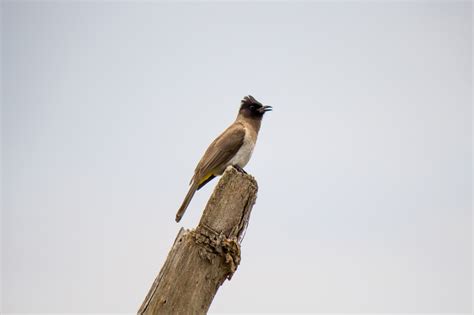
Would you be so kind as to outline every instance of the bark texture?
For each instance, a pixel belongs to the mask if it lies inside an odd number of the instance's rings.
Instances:
[[[253,177],[247,174],[243,174],[231,167],[224,172],[206,206],[198,226],[192,230],[186,230],[181,228],[168,255],[166,262],[152,285],[140,309],[137,314],[206,314],[218,289],[226,279],[230,279],[240,263],[240,245],[247,227],[251,211],[255,202],[258,188],[257,183]]]

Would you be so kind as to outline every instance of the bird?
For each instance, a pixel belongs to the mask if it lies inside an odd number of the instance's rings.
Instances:
[[[265,113],[272,110],[272,106],[264,105],[258,101],[253,96],[249,95],[242,99],[237,117],[234,122],[217,137],[209,146],[195,168],[194,173],[189,183],[190,187],[176,215],[176,222],[180,221],[196,191],[201,188],[217,176],[221,175],[227,167],[232,166],[242,173],[246,173],[244,169],[250,159],[256,143],[261,124],[262,119]]]

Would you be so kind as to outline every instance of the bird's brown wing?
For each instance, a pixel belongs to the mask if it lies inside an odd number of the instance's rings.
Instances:
[[[244,126],[240,122],[235,122],[230,126],[218,137],[211,143],[195,169],[195,173],[191,181],[195,181],[199,183],[205,180],[230,160],[238,151],[244,142],[245,132]]]
[[[240,123],[236,122],[226,129],[219,137],[214,140],[208,148],[198,164],[195,170],[194,176],[191,180],[191,186],[183,202],[176,215],[176,221],[179,222],[184,214],[192,198],[196,191],[216,175],[215,173],[221,170],[222,166],[229,162],[229,161],[238,151],[244,142],[245,132],[244,126]]]

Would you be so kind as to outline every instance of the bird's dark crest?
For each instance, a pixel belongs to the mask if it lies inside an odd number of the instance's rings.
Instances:
[[[241,102],[241,105],[251,105],[253,104],[261,106],[263,105],[252,96],[250,95],[246,96],[245,96]]]

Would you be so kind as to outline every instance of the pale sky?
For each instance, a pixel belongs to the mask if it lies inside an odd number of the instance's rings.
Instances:
[[[186,192],[193,169],[209,143],[235,119],[241,98],[248,94],[275,108],[264,119],[255,152],[246,170],[257,178],[260,190],[242,247],[242,262],[232,280],[222,284],[209,312],[433,312],[470,313],[472,300],[472,134],[472,4],[468,2],[436,1],[256,3],[84,2],[2,1],[2,269],[2,311],[8,313],[96,312],[136,313],[161,267],[180,227],[194,228],[217,180],[198,192],[179,225],[173,219]]]

